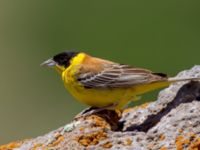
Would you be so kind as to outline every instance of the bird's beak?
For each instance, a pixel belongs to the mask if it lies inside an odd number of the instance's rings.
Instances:
[[[49,67],[54,67],[56,64],[56,62],[51,58],[47,60],[41,64],[40,65],[40,66]]]

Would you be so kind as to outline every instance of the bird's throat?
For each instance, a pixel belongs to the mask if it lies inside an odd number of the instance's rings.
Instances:
[[[63,70],[64,72],[66,68],[65,67],[56,65],[55,68],[56,71],[61,75],[63,72]]]

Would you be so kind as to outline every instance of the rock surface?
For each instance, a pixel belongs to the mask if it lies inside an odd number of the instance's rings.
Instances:
[[[45,135],[28,140],[13,142],[12,143],[0,146],[0,150],[14,149],[17,150],[27,150],[32,149],[36,150],[45,149],[76,150],[96,150],[109,149],[118,150],[116,149],[125,150],[159,150],[176,150],[174,149],[183,150],[190,149],[196,150],[200,149],[200,82],[196,81],[189,82],[179,82],[173,84],[159,93],[158,99],[154,102],[144,104],[138,107],[130,108],[124,110],[120,118],[117,112],[105,110],[94,115],[75,119],[64,127],[62,127]],[[200,77],[200,66],[196,66],[189,70],[183,71],[176,76],[178,77]]]

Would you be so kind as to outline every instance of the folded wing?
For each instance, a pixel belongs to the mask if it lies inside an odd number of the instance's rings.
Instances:
[[[87,71],[82,74],[77,75],[77,80],[87,88],[124,88],[134,86],[141,84],[145,84],[155,82],[162,81],[167,79],[167,77],[165,74],[159,73],[154,73],[149,70],[139,68],[135,68],[127,65],[115,64],[108,64],[110,65],[106,65],[103,69],[98,72],[95,73],[91,71]]]

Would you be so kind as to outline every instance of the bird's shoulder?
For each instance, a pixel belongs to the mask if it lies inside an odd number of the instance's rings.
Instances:
[[[79,67],[79,72],[84,73],[90,72],[94,73],[98,73],[111,66],[114,64],[116,64],[116,63],[111,61],[95,57],[93,57],[89,55],[85,55],[85,56],[82,62]]]

